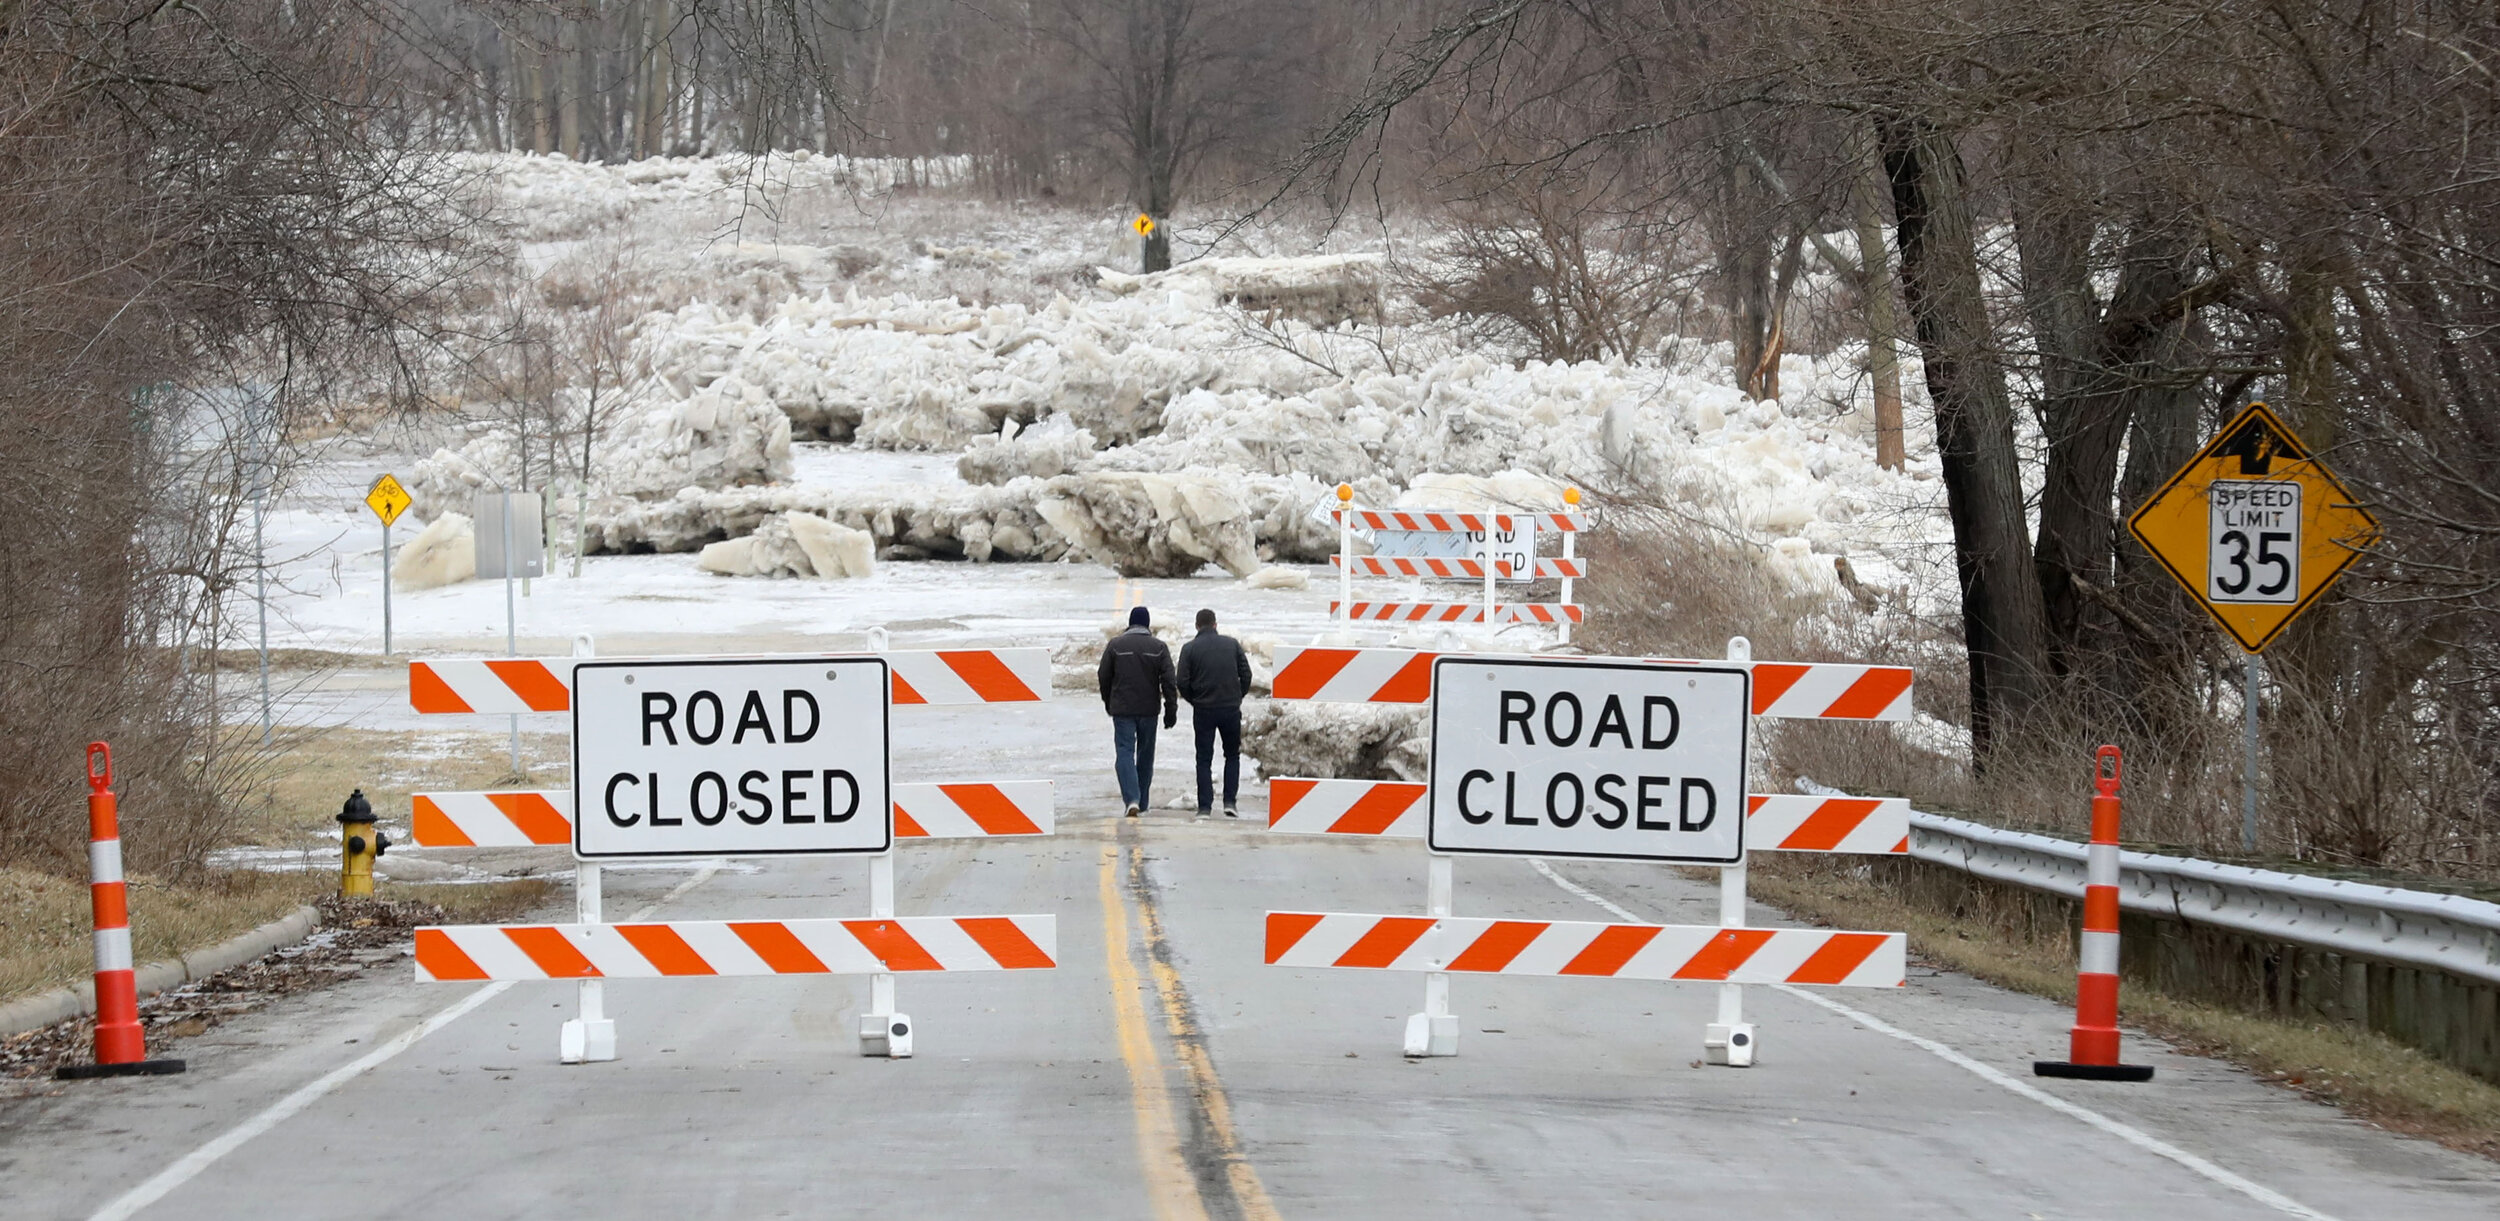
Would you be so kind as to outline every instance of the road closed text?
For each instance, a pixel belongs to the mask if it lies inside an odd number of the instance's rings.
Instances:
[[[1726,863],[1742,855],[1747,674],[1737,669],[1624,663],[1451,658],[1435,663],[1429,838],[1436,851],[1647,859]]]
[[[890,797],[886,765],[886,682],[885,663],[872,657],[793,662],[601,662],[575,667],[576,851],[583,857],[879,852],[890,846]]]

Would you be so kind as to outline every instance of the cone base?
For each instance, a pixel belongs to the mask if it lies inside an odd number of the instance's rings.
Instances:
[[[2152,1066],[2113,1064],[2083,1064],[2068,1062],[2035,1061],[2034,1066],[2035,1076],[2088,1080],[2139,1082],[2150,1081],[2156,1073]]]
[[[55,1079],[83,1079],[143,1075],[167,1075],[184,1073],[187,1068],[185,1061],[177,1059],[157,1059],[105,1064],[82,1064],[61,1066],[55,1070]]]

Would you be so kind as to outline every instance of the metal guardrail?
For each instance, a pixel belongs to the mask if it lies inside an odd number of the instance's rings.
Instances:
[[[2433,969],[2481,982],[2500,984],[2500,904],[2463,897],[2297,875],[2200,860],[2122,851],[2120,898],[2124,910],[2228,929],[2262,939],[2301,945],[2357,958]],[[1909,853],[1915,858],[1992,880],[2081,900],[2084,892],[2086,845],[2043,835],[2007,830],[1913,810]]]

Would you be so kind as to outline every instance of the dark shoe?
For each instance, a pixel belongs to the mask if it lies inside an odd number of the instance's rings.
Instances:
[[[1234,807],[1228,806],[1223,809],[1224,816],[1229,819],[1235,819],[1239,817],[1237,811]]]
[[[1211,811],[1206,808],[1201,808],[1196,811],[1195,817],[1199,819],[1206,819],[1210,817]]]
[[[1137,818],[1140,813],[1140,806],[1133,804],[1129,804],[1126,808],[1126,817],[1133,818]]]

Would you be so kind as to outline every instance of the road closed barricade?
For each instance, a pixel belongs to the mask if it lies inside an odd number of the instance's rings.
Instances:
[[[1330,604],[1330,617],[1344,623],[1367,622],[1555,626],[1561,642],[1568,643],[1572,627],[1584,621],[1584,609],[1571,601],[1574,580],[1588,576],[1588,564],[1573,553],[1577,537],[1588,525],[1576,487],[1565,490],[1566,511],[1451,511],[1416,509],[1365,509],[1354,504],[1352,487],[1340,484],[1332,515],[1339,528],[1339,549],[1332,559],[1339,570],[1338,598]],[[1350,580],[1356,575],[1479,582],[1479,601],[1416,599],[1356,600]],[[1560,580],[1559,598],[1554,603],[1506,602],[1499,597],[1498,584]],[[1560,556],[1537,555],[1540,532],[1560,537]],[[1372,544],[1372,555],[1352,554],[1358,532]]]
[[[568,846],[577,860],[574,924],[431,927],[416,933],[419,980],[579,980],[581,1015],[563,1024],[559,1056],[569,1063],[615,1058],[615,1025],[604,1013],[604,979],[866,973],[872,992],[859,1032],[864,1054],[909,1057],[915,1031],[894,1003],[897,973],[1045,969],[1057,965],[1054,915],[896,916],[892,851],[896,840],[1051,834],[1055,822],[1049,782],[1006,780],[896,782],[889,769],[894,707],[1034,702],[1049,696],[1046,650],[881,651],[877,654],[649,659],[506,659],[411,662],[411,704],[424,713],[570,713],[573,785],[569,790],[417,793],[412,803],[413,839],[422,847]],[[600,917],[601,861],[845,855],[869,857],[870,909],[865,918],[605,924]]]
[[[1424,1007],[1407,1022],[1406,1055],[1454,1055],[1458,1028],[1447,999],[1450,974],[1492,973],[1720,983],[1720,1018],[1704,1034],[1712,1061],[1740,1066],[1752,1063],[1754,1032],[1742,1019],[1740,986],[1747,983],[1898,988],[1906,978],[1906,941],[1900,933],[1745,928],[1744,863],[1750,850],[1898,854],[1907,852],[1908,805],[1899,799],[1751,794],[1746,785],[1753,717],[1906,720],[1910,674],[1897,667],[1752,662],[1741,638],[1725,662],[1442,654],[1380,648],[1283,650],[1273,685],[1277,698],[1430,704],[1431,760],[1428,783],[1286,777],[1270,780],[1270,830],[1292,833],[1425,839],[1432,850],[1426,916],[1270,911],[1265,931],[1266,961],[1275,966],[1419,971],[1427,975]],[[1720,867],[1723,881],[1720,925],[1687,926],[1469,919],[1452,914],[1454,855],[1621,859]]]

